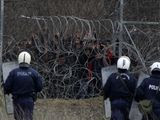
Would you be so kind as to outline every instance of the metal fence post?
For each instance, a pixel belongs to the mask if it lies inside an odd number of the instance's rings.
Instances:
[[[1,0],[1,5],[0,18],[0,81],[2,81],[2,76],[1,78],[2,74],[2,57],[3,43],[3,27],[4,19],[3,21],[4,17],[4,0]]]
[[[1,2],[1,7],[0,11],[1,9],[0,14],[0,82],[2,82],[2,54],[3,40],[3,25],[4,11],[4,0],[1,0],[0,4]],[[3,90],[2,92],[1,83],[0,85],[0,104],[1,102],[0,112],[3,113],[4,113],[4,103],[5,105],[4,101]],[[2,118],[3,120],[2,116],[0,116]],[[2,115],[4,114],[0,114]]]
[[[120,21],[119,19],[120,23],[120,27],[119,40],[119,58],[122,54],[122,48],[123,34],[123,14],[124,4],[124,0],[121,0],[120,3],[120,19],[119,17]]]

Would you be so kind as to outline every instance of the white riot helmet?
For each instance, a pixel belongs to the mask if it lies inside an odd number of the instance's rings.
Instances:
[[[126,69],[127,71],[130,67],[131,62],[129,58],[130,57],[124,56],[122,56],[118,59],[117,64],[117,68],[122,69]]]
[[[160,62],[155,62],[150,66],[151,72],[154,71],[160,71]]]
[[[30,64],[31,60],[31,56],[28,52],[24,51],[20,53],[18,57],[18,63],[20,64],[21,63],[25,63]]]

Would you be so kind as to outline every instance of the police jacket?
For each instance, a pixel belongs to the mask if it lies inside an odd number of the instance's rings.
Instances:
[[[122,73],[112,73],[109,77],[104,87],[104,99],[110,98],[111,102],[117,99],[122,99],[128,101],[126,102],[130,102],[132,101],[135,90],[137,80],[135,79],[133,75],[132,75],[127,71],[126,71]]]
[[[154,104],[154,106],[160,108],[160,87],[159,89],[160,85],[160,73],[154,73],[149,77],[144,79],[140,86],[138,88],[136,94],[136,98],[135,96],[136,101],[144,100],[145,99],[152,100],[152,101]]]
[[[5,94],[10,94],[10,92],[13,96],[13,98],[16,97],[27,97],[31,96],[32,98],[33,93],[36,92],[40,92],[42,89],[42,78],[38,73],[38,72],[33,69],[29,67],[20,67],[15,69],[10,72],[8,77],[7,78],[5,83],[4,84],[4,90]]]

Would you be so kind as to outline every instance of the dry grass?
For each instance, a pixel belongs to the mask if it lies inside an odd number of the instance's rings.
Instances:
[[[35,116],[36,120],[102,120],[103,118],[103,105],[102,98],[91,98],[93,99],[77,100],[71,100],[57,99],[51,100],[53,99],[41,100],[37,101],[35,111]],[[46,113],[46,115],[42,114],[40,113]],[[39,116],[38,118],[36,117]],[[48,112],[45,112],[46,111]]]
[[[4,96],[2,92],[2,90],[0,90],[0,120],[7,120],[7,118],[8,118],[6,113],[5,108]]]
[[[87,99],[81,100],[73,100],[55,99],[40,99],[36,102],[34,114],[34,120],[105,120],[104,116],[103,101],[102,97],[98,97],[96,98]],[[2,120],[10,120],[13,116],[10,116],[11,118],[5,118]]]

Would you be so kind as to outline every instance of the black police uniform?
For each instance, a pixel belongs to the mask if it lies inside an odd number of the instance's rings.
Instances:
[[[136,94],[135,100],[138,102],[141,100],[148,99],[146,100],[151,100],[153,104],[153,114],[149,115],[148,116],[150,120],[156,120],[157,118],[160,119],[160,87],[159,89],[160,85],[160,72],[156,71],[154,71],[150,77],[144,79],[140,86],[138,88]],[[143,116],[143,120],[147,119],[146,116]]]
[[[32,114],[33,116],[34,100],[34,93],[40,92],[42,89],[42,78],[39,74],[38,72],[33,69],[29,67],[24,66],[20,66],[20,67],[15,69],[10,72],[8,77],[7,78],[6,82],[4,84],[4,90],[5,94],[9,94],[11,93],[13,97],[14,112],[14,116],[16,120],[24,120],[22,119],[28,120],[32,120],[33,118]]]
[[[135,90],[137,80],[135,79],[133,75],[130,74],[127,70],[123,70],[123,72],[119,73],[119,72],[111,74],[108,79],[104,87],[104,99],[105,99],[109,98],[111,102],[111,120],[129,120],[129,113],[133,98]]]

